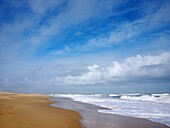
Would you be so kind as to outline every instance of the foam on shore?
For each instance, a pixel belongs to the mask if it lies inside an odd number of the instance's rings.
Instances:
[[[56,102],[58,103],[54,104],[53,105],[53,106],[62,108],[72,110],[79,112],[82,118],[81,120],[81,124],[86,128],[167,128],[169,127],[162,124],[152,122],[146,119],[135,118],[112,114],[100,113],[97,111],[98,109],[102,110],[106,110],[106,108],[104,108],[94,105],[80,102],[71,100],[72,99],[55,97],[51,99]]]
[[[98,109],[98,113],[99,112],[110,114],[118,114],[120,115],[133,117],[142,118],[148,119],[155,122],[162,123],[168,126],[170,126],[170,121],[169,123],[170,117],[170,97],[169,93],[155,94],[143,94],[137,93],[139,94],[52,94],[51,96],[57,97],[61,97],[70,98],[74,100],[75,101],[84,102],[82,103],[87,103],[100,106],[101,107],[107,108],[110,110],[102,110]]]

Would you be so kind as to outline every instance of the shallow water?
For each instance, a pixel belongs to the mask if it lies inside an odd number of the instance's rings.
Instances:
[[[62,97],[71,98],[75,101],[79,101],[84,103],[88,103],[96,105],[107,108],[109,108],[109,110],[103,110],[98,109],[98,112],[112,114],[116,114],[126,116],[136,117],[141,118],[145,118],[150,120],[156,122],[162,123],[168,126],[170,126],[170,96],[167,92],[166,94],[85,94],[52,94],[52,96],[58,97]]]
[[[111,114],[100,113],[96,110],[106,110],[106,108],[104,108],[94,105],[83,103],[66,98],[61,98],[56,97],[52,98],[52,100],[57,103],[51,105],[53,106],[76,111],[80,114],[82,118],[81,120],[82,128],[169,128],[164,125],[156,123],[154,123],[150,121],[149,120],[136,118],[123,116],[119,115]]]

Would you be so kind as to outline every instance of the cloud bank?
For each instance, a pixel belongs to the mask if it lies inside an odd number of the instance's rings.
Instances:
[[[155,56],[144,56],[138,55],[131,57],[126,58],[122,63],[117,61],[113,61],[111,65],[106,67],[101,67],[97,65],[88,66],[86,72],[76,76],[70,75],[63,77],[56,76],[53,80],[57,83],[61,83],[69,85],[84,85],[102,83],[113,82],[114,85],[114,82],[127,81],[137,82],[141,77],[146,79],[151,78],[156,79],[165,77],[169,77],[170,71],[170,53],[162,53],[162,54]]]

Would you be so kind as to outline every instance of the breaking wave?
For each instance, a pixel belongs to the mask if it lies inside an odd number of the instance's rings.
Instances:
[[[169,123],[170,117],[170,95],[169,93],[147,94],[142,94],[139,93],[135,94],[52,94],[49,96],[58,97],[70,98],[73,99],[75,101],[97,105],[103,107],[111,109],[109,110],[98,110],[99,112],[113,114],[117,114],[121,115],[134,117],[145,118],[150,120],[156,122],[162,123],[168,126],[170,126],[170,121]]]

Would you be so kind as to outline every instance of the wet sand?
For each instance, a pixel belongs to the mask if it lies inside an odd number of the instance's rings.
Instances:
[[[60,107],[66,109],[73,110],[79,112],[82,117],[81,122],[82,126],[83,126],[86,128],[169,128],[169,127],[162,124],[153,122],[146,119],[136,118],[123,116],[110,114],[99,113],[97,110],[102,109],[106,109],[94,105],[82,103],[80,102],[76,102],[66,98],[55,98],[57,97],[53,98],[50,100],[57,102],[57,104],[53,104],[52,106]]]
[[[80,128],[80,121],[79,123],[80,118],[79,114],[73,111],[59,108],[55,108],[48,105],[54,102],[48,100],[49,98],[48,96],[33,94],[23,94],[9,93],[5,93],[1,92],[0,95],[0,128]]]

